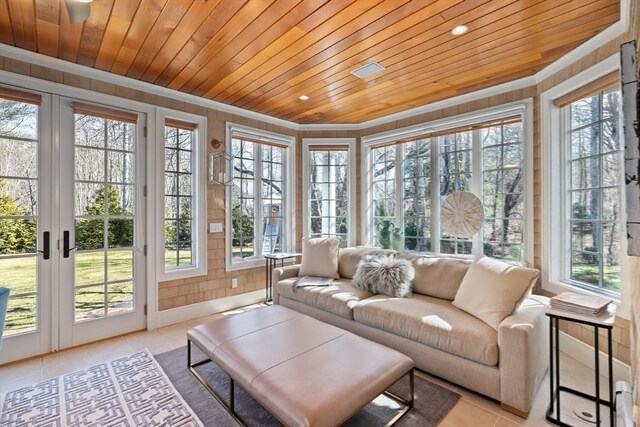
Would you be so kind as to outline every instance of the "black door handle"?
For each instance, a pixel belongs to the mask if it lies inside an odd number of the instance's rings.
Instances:
[[[69,231],[65,230],[63,234],[63,256],[64,258],[68,258],[71,251],[77,248],[74,247],[72,248],[69,247],[70,245],[69,241],[70,235]]]
[[[43,259],[46,260],[50,259],[50,232],[46,231],[44,232],[43,233],[43,250],[37,250],[38,253],[42,253],[43,255]]]

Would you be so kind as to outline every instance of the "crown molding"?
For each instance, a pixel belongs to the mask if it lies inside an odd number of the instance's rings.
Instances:
[[[178,91],[116,74],[51,57],[30,51],[3,44],[0,44],[0,56],[3,56],[35,65],[41,66],[117,85],[158,95],[200,106],[214,109],[220,111],[262,121],[263,122],[296,130],[300,129],[299,125],[293,122],[222,103]]]
[[[90,78],[133,89],[224,112],[299,131],[354,131],[366,129],[452,106],[520,89],[537,84],[596,49],[626,32],[629,26],[630,0],[620,0],[620,20],[610,26],[540,71],[534,75],[488,88],[476,91],[360,123],[340,124],[300,124],[185,93],[150,83],[96,69],[3,44],[0,44],[0,55],[20,61]]]

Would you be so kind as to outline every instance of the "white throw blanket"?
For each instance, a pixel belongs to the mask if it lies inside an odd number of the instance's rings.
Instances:
[[[294,292],[298,287],[319,286],[328,286],[332,284],[333,278],[326,277],[304,276],[300,276],[294,281],[293,286]]]

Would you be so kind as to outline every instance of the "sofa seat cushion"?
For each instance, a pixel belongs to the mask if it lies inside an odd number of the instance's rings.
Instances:
[[[382,295],[377,295],[360,302],[355,306],[353,312],[354,320],[362,324],[376,328],[476,362],[491,366],[498,364],[498,356],[497,333],[492,327],[471,315],[457,308],[449,301],[417,294],[413,294],[410,298],[394,298]]]
[[[335,279],[331,285],[327,286],[307,286],[294,288],[293,283],[298,278],[292,278],[279,281],[276,285],[278,293],[282,296],[331,313],[353,321],[353,315],[352,311],[353,307],[363,300],[372,296],[372,294],[354,287],[352,283],[351,279]]]

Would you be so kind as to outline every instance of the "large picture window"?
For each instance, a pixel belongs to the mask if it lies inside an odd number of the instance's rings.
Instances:
[[[227,128],[231,153],[233,157],[232,165],[233,179],[228,191],[227,199],[231,207],[231,214],[228,218],[227,236],[228,240],[227,268],[241,268],[262,265],[262,254],[273,253],[289,252],[291,245],[291,235],[290,230],[292,226],[288,176],[293,139],[282,136],[229,124]]]
[[[524,137],[521,115],[510,115],[503,118],[493,118],[489,121],[440,129],[426,133],[417,131],[415,137],[402,134],[388,136],[378,146],[373,141],[369,146],[368,157],[370,164],[369,193],[371,231],[367,237],[370,244],[379,244],[376,232],[383,220],[389,220],[404,232],[404,250],[458,254],[484,253],[489,256],[516,261],[524,261],[524,221],[522,215],[525,201],[523,153]],[[448,235],[441,229],[439,219],[441,204],[447,196],[460,191],[469,191],[478,195],[483,202],[485,211],[485,225],[475,238],[467,239]]]

